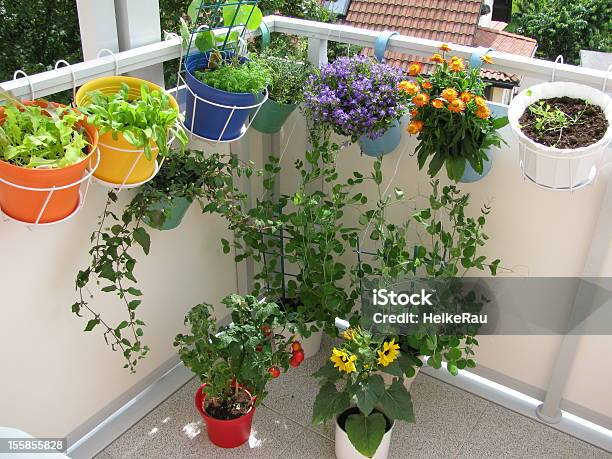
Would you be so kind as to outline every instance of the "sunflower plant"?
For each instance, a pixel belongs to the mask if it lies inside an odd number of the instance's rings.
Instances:
[[[479,67],[470,68],[461,58],[454,56],[447,58],[450,47],[444,44],[440,48],[440,52],[433,55],[430,60],[434,65],[434,71],[428,76],[421,75],[421,65],[414,62],[409,68],[409,75],[415,77],[414,81],[405,80],[399,83],[398,89],[405,94],[412,117],[407,129],[410,134],[417,135],[419,143],[416,149],[419,168],[423,168],[429,158],[428,174],[434,178],[444,165],[448,176],[452,181],[460,181],[468,164],[478,173],[482,174],[485,162],[489,160],[487,150],[493,146],[500,146],[503,140],[497,131],[508,123],[508,117],[494,118],[483,95],[487,84],[481,79]],[[481,58],[484,63],[492,63],[490,56],[486,55]]]
[[[366,457],[374,456],[389,425],[396,420],[411,422],[415,420],[411,396],[403,384],[404,372],[401,366],[406,363],[400,351],[400,347],[394,338],[377,337],[358,327],[349,329],[342,334],[345,340],[341,346],[333,348],[329,361],[313,375],[320,381],[320,390],[314,402],[313,415],[313,424],[320,424],[337,417],[354,406],[359,410],[348,416],[343,427],[354,447]],[[391,384],[386,384],[381,373],[386,373],[393,376]]]

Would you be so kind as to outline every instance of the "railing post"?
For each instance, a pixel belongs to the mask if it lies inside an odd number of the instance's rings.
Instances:
[[[328,41],[324,39],[321,39],[309,37],[308,40],[308,58],[310,63],[316,67],[320,67],[328,63],[328,58],[327,54],[328,48]]]
[[[159,0],[115,0],[116,20],[116,24],[119,43],[119,49],[123,51],[131,49],[161,41],[161,30],[159,6]],[[164,87],[164,81],[163,64],[157,64],[129,73],[152,82]]]
[[[96,59],[99,50],[105,48],[115,52],[119,52],[119,45],[117,31],[115,9],[115,5],[113,0],[76,0],[81,40],[84,60],[89,60]]]

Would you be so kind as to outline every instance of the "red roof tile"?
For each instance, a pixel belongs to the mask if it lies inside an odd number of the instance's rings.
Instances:
[[[499,51],[532,56],[538,43],[533,39],[490,28],[478,28],[482,0],[352,0],[346,17],[343,22],[351,26],[374,30],[392,30],[404,35],[433,40],[442,43],[457,44],[469,46],[483,46],[492,47]],[[387,52],[385,56],[388,64],[406,69],[411,61],[426,63],[426,59],[420,56],[412,56],[394,52]],[[519,80],[518,76],[483,68],[481,73],[484,79],[516,84]],[[430,65],[425,65],[425,71],[429,70]]]
[[[491,28],[479,27],[476,32],[474,40],[474,46],[481,46],[493,48],[497,51],[525,56],[529,57],[533,57],[537,47],[537,42],[535,39]]]
[[[471,45],[477,28],[482,0],[352,0],[344,23],[372,30],[392,29],[404,35],[437,40],[464,45]]]

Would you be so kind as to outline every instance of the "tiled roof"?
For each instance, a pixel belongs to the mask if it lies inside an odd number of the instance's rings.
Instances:
[[[478,28],[482,0],[352,0],[344,24],[374,30],[392,30],[404,35],[433,40],[443,43],[477,46],[493,47],[499,51],[532,56],[538,44],[533,39],[489,28]],[[406,69],[411,61],[426,62],[422,56],[411,56],[396,52],[387,52],[385,56],[388,64]],[[486,69],[482,69],[482,77],[489,80],[515,84],[520,80],[517,76]],[[430,66],[426,65],[423,70],[428,71]]]
[[[533,56],[537,47],[537,42],[535,39],[495,29],[483,27],[478,27],[474,39],[473,45],[493,48],[497,51],[531,57]]]
[[[405,35],[471,46],[480,16],[482,0],[352,0],[345,22],[356,27],[360,27],[375,30],[389,29]]]

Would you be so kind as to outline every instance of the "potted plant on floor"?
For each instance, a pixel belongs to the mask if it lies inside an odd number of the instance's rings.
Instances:
[[[191,202],[199,201],[204,212],[222,212],[230,219],[238,221],[241,216],[233,214],[232,203],[242,197],[234,185],[233,173],[243,173],[235,157],[194,151],[185,153],[173,150],[166,160],[166,165],[154,179],[143,186],[127,205],[119,202],[116,191],[110,191],[95,231],[91,234],[90,265],[77,273],[75,284],[79,300],[72,305],[72,312],[78,316],[87,318],[85,332],[102,328],[105,341],[113,351],[120,351],[125,359],[124,367],[134,372],[138,361],[147,355],[149,348],[143,342],[145,322],[139,318],[138,313],[143,301],[143,293],[137,286],[137,248],[148,255],[151,249],[151,236],[145,227],[145,223],[157,229],[165,230],[177,227]],[[93,282],[101,287],[102,292],[116,295],[127,313],[114,323],[93,304]]]
[[[94,175],[97,179],[112,185],[135,185],[149,180],[156,173],[156,159],[158,155],[168,156],[170,140],[174,137],[183,147],[188,141],[180,123],[181,119],[176,101],[159,86],[141,79],[123,76],[96,78],[82,86],[76,93],[76,104],[100,131],[100,164]]]
[[[380,372],[387,372],[397,360],[400,354],[399,345],[393,340],[388,341],[377,338],[365,331],[358,328],[352,330],[340,347],[333,348],[329,362],[313,375],[319,379],[321,387],[314,403],[313,414],[313,424],[319,424],[335,419],[335,452],[338,459],[370,458],[383,459],[388,458],[391,436],[395,421],[403,420],[410,423],[415,421],[411,396],[402,383],[403,375],[393,372],[394,379],[390,385],[386,385]]]
[[[392,139],[385,137],[384,145],[370,143],[382,138],[388,130],[399,125],[399,120],[407,111],[406,104],[401,92],[396,89],[403,78],[401,70],[376,61],[363,55],[357,55],[353,57],[342,57],[321,68],[320,72],[310,78],[305,93],[305,105],[306,117],[316,125],[320,125],[325,129],[331,129],[337,134],[349,137],[352,142],[359,142],[364,153],[373,156],[381,156],[394,150],[399,143],[402,134],[398,129]]]
[[[223,300],[223,304],[230,309],[232,322],[226,326],[218,326],[213,314],[213,307],[209,304],[201,304],[195,307],[187,314],[185,322],[190,328],[190,335],[178,334],[174,343],[179,349],[179,355],[185,366],[191,369],[203,382],[195,396],[196,406],[206,424],[209,438],[215,445],[225,448],[238,447],[247,441],[250,435],[252,419],[256,408],[266,397],[265,387],[269,380],[276,378],[291,365],[298,366],[304,358],[299,355],[299,343],[272,334],[273,328],[283,323],[283,316],[277,304],[260,301],[251,296],[230,295]]]
[[[98,132],[79,111],[57,104],[41,101],[28,101],[20,102],[4,92],[0,94],[9,100],[8,104],[0,108],[0,207],[3,213],[16,220],[28,223],[51,223],[67,218],[78,208],[80,183],[84,176],[86,168],[93,169],[97,159],[94,154],[98,145]],[[50,189],[59,188],[50,194]],[[44,191],[35,191],[40,188]]]
[[[271,79],[268,100],[264,103],[252,124],[253,128],[262,133],[271,134],[280,131],[287,119],[303,99],[303,88],[309,76],[312,72],[312,66],[307,63],[276,55],[273,50],[266,50],[255,60],[270,69]]]
[[[450,48],[446,45],[441,45],[441,54],[434,54],[429,60],[434,63],[434,70],[430,76],[418,76],[416,81],[401,81],[399,88],[405,95],[412,117],[407,129],[410,134],[417,135],[418,144],[416,150],[419,168],[422,169],[429,159],[428,174],[434,178],[444,165],[448,177],[455,182],[469,182],[478,180],[486,175],[490,170],[491,162],[489,149],[494,146],[499,147],[503,140],[497,131],[508,123],[507,117],[494,118],[483,95],[486,86],[481,77],[479,68],[467,68],[463,60],[455,56],[445,59]],[[491,58],[485,55],[482,59],[490,64]]]
[[[585,85],[567,82],[554,82],[536,85],[522,92],[512,100],[508,113],[511,127],[519,141],[520,149],[519,155],[525,176],[542,187],[558,190],[572,190],[588,184],[595,178],[606,150],[612,140],[612,99],[603,92]]]
[[[239,4],[235,3],[208,5],[203,0],[193,0],[188,11],[193,31],[183,22],[182,33],[187,55],[184,62],[185,80],[187,87],[185,125],[189,131],[203,138],[215,141],[230,141],[239,138],[244,132],[245,124],[252,110],[263,102],[263,93],[271,81],[270,71],[265,67],[241,54],[241,40],[245,30],[255,30],[260,26],[263,16],[256,4]],[[192,42],[196,45],[197,51],[191,52]],[[204,21],[203,27],[198,25]]]

